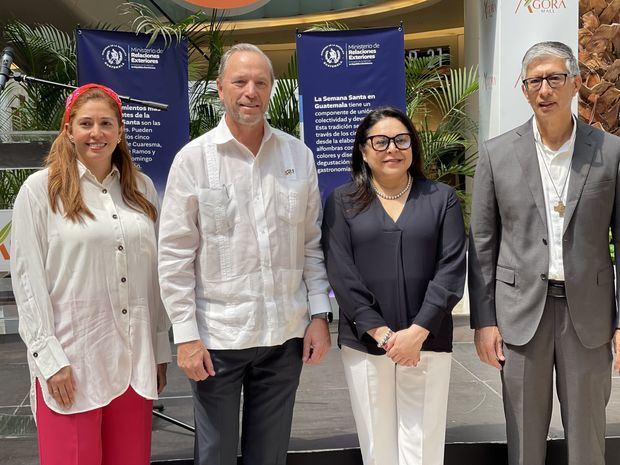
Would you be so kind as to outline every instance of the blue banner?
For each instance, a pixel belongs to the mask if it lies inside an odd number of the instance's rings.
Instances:
[[[99,83],[114,89],[117,93],[137,99],[168,104],[168,110],[164,111],[132,103],[123,103],[123,112],[127,138],[135,164],[152,179],[160,195],[163,195],[170,165],[176,153],[189,139],[188,65],[187,41],[175,42],[167,48],[161,37],[148,47],[149,35],[124,32],[78,29],[76,33],[78,80],[79,85],[91,82]]]
[[[302,136],[305,143],[313,151],[319,177],[319,185],[323,200],[336,187],[350,180],[350,160],[355,133],[360,121],[374,108],[385,105],[389,105],[406,110],[404,55],[404,33],[402,28],[380,28],[363,30],[304,32],[297,34],[297,50],[299,74],[299,95]]]

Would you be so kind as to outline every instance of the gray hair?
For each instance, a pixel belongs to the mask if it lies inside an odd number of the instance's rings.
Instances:
[[[564,59],[567,72],[572,76],[578,76],[580,72],[579,66],[574,54],[570,47],[560,42],[548,41],[538,43],[529,48],[523,57],[522,64],[521,79],[525,79],[527,68],[532,60],[542,57],[555,57]]]
[[[222,55],[220,62],[218,73],[218,78],[222,77],[224,73],[229,60],[232,55],[238,52],[249,52],[256,53],[263,57],[267,64],[269,69],[272,85],[275,81],[275,76],[272,63],[269,57],[258,47],[252,44],[248,43],[239,43],[234,45]]]

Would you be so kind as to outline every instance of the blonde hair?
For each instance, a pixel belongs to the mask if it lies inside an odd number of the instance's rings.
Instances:
[[[59,201],[64,209],[64,216],[74,222],[82,222],[85,216],[94,220],[94,214],[88,209],[81,195],[77,158],[74,145],[70,141],[63,121],[60,132],[55,140],[46,159],[46,165],[48,169],[48,196],[51,209],[55,213],[59,210]],[[132,161],[124,130],[120,132],[122,138],[112,154],[112,163],[119,169],[122,198],[127,205],[136,210],[144,212],[151,220],[155,221],[157,217],[157,211],[155,207],[139,190],[137,186],[137,175],[138,171]],[[89,100],[102,100],[107,102],[117,116],[119,125],[121,125],[118,106],[111,97],[100,89],[92,88],[80,95],[72,106],[68,123],[70,125],[77,111]]]

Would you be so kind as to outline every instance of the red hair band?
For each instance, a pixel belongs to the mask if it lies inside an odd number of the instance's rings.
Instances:
[[[122,104],[118,94],[111,89],[105,86],[98,84],[93,83],[89,83],[79,87],[74,90],[67,98],[65,107],[64,120],[65,124],[69,122],[71,110],[76,100],[89,89],[96,88],[101,90],[113,99],[117,105],[119,110],[119,116],[122,123]]]

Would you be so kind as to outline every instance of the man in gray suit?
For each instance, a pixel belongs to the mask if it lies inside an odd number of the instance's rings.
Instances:
[[[569,465],[601,465],[605,463],[605,409],[611,390],[612,341],[617,352],[620,346],[613,268],[609,250],[609,228],[616,245],[620,236],[620,138],[591,127],[572,116],[571,103],[581,85],[578,64],[570,48],[559,42],[542,42],[526,51],[522,64],[523,93],[534,112],[534,117],[521,126],[481,144],[474,186],[469,255],[469,284],[472,326],[475,330],[475,344],[480,360],[501,370],[510,465],[544,465],[547,437],[552,408],[553,374],[554,369],[568,449]],[[620,369],[620,363],[616,358],[615,369]]]

